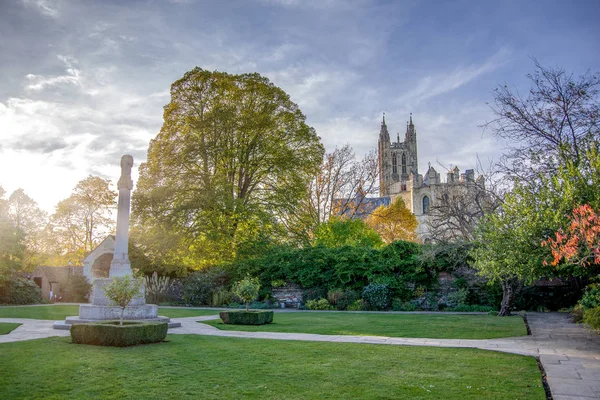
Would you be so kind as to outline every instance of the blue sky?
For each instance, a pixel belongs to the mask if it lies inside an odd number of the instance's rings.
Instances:
[[[219,1],[197,0],[150,1],[2,0],[0,10],[0,184],[10,193],[20,186],[46,210],[51,211],[58,201],[67,197],[77,182],[92,173],[117,181],[121,154],[133,154],[136,166],[145,159],[149,141],[157,135],[162,123],[162,107],[169,102],[169,85],[195,66],[232,73],[259,72],[291,95],[321,137],[328,151],[349,142],[359,156],[376,148],[381,114],[385,112],[390,134],[403,133],[411,111],[417,129],[420,173],[428,164],[458,165],[461,170],[475,166],[477,155],[484,161],[498,158],[504,146],[479,126],[492,117],[489,107],[494,87],[505,83],[525,94],[530,86],[525,75],[533,71],[533,56],[543,65],[563,68],[576,74],[599,70],[600,1],[440,1],[262,0]]]

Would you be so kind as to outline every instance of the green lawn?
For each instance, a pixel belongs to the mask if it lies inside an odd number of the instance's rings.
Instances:
[[[25,318],[49,320],[63,320],[68,316],[76,316],[79,312],[79,306],[75,305],[53,305],[51,306],[38,306],[16,307],[0,307],[0,318]],[[218,314],[219,310],[207,310],[184,308],[165,308],[159,307],[159,315],[165,316],[170,318],[187,317],[210,315]]]
[[[450,339],[454,338],[467,339],[484,339],[521,336],[526,336],[526,328],[521,317],[498,317],[486,315],[402,314],[378,314],[356,313],[300,312],[296,313],[275,313],[273,323],[259,326],[239,325],[224,325],[220,319],[203,322],[224,330],[311,333],[333,335],[366,335],[396,337]]]
[[[114,348],[70,344],[70,338],[55,338],[0,344],[0,385],[4,398],[11,399],[223,399],[244,398],[267,399],[393,399],[546,399],[535,358],[473,349],[464,349],[264,340],[186,335],[168,335],[168,342],[129,348]]]
[[[16,323],[0,323],[0,335],[8,334],[9,333],[16,328],[22,324]]]

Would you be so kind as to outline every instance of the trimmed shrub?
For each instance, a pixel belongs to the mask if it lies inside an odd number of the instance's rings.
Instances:
[[[106,346],[126,347],[144,344],[161,342],[166,338],[168,327],[167,322],[149,322],[125,321],[121,327],[118,321],[108,321],[103,323],[76,324],[72,326],[70,331],[73,343]]]
[[[384,310],[389,307],[390,299],[390,291],[388,285],[382,284],[374,283],[370,284],[363,289],[362,295],[363,299],[367,302],[370,308],[376,310]]]
[[[265,324],[272,323],[273,319],[273,311],[221,311],[219,315],[224,324],[252,325],[261,325]]]
[[[584,310],[583,315],[583,322],[587,325],[596,330],[600,332],[600,307],[597,307],[593,308]]]
[[[323,299],[315,300],[310,300],[306,302],[306,307],[310,310],[332,310],[333,308],[327,299],[321,298]]]
[[[0,287],[0,304],[15,304],[19,305],[30,304],[38,304],[43,302],[40,288],[31,280],[20,277],[12,277],[1,286]]]

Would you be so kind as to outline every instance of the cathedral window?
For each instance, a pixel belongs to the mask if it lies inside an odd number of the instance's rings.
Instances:
[[[406,170],[406,158],[405,154],[402,154],[402,174],[406,174],[407,173]]]
[[[430,210],[430,200],[428,196],[424,196],[422,202],[423,210],[423,214],[428,214]]]
[[[393,174],[397,174],[397,157],[396,153],[393,153],[392,158]]]

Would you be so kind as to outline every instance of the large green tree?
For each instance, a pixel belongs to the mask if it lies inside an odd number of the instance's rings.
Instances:
[[[23,255],[23,261],[26,269],[32,270],[46,259],[46,249],[45,231],[47,227],[48,217],[46,213],[39,208],[36,202],[25,193],[23,189],[16,189],[9,197],[7,201],[7,213],[15,228],[21,231],[23,236],[23,243],[25,247]]]
[[[282,234],[281,223],[289,214],[295,212],[299,203],[306,195],[311,177],[315,174],[322,159],[324,150],[314,130],[305,123],[305,116],[285,92],[257,73],[236,75],[194,68],[171,86],[171,102],[165,107],[163,127],[157,137],[151,141],[148,151],[148,160],[140,166],[140,178],[132,201],[137,227],[149,239],[162,237],[174,245],[154,255],[169,264],[182,263],[188,267],[194,268],[235,257],[243,244]],[[138,242],[144,246],[144,237],[140,236]],[[147,243],[144,248],[151,250]]]
[[[25,248],[23,231],[17,228],[9,216],[8,209],[9,211],[8,202],[5,198],[5,191],[0,185],[0,286],[6,282],[13,274],[23,268],[23,260]]]

